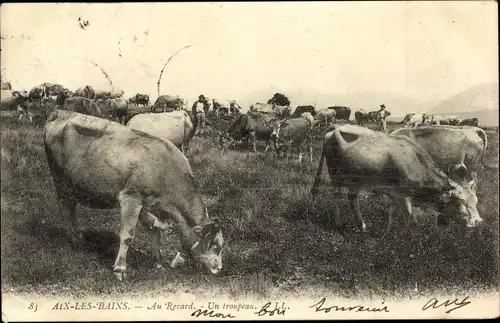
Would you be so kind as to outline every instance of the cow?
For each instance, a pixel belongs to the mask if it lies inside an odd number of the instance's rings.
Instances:
[[[211,103],[213,113],[217,116],[222,115],[220,116],[229,114],[229,102],[225,100],[212,99],[212,105]]]
[[[415,127],[427,124],[429,124],[429,116],[424,113],[413,113],[407,115],[400,124],[403,123],[405,127]]]
[[[46,91],[44,86],[43,84],[34,87],[29,91],[28,96],[30,102],[39,101],[41,101],[45,96],[46,98]]]
[[[30,121],[32,121],[32,114],[28,110],[29,99],[28,92],[24,91],[1,90],[1,102],[0,106],[2,111],[13,111],[15,110],[19,112],[19,116],[18,119],[21,120],[26,115]]]
[[[62,109],[69,111],[76,112],[92,116],[101,117],[103,116],[102,112],[102,108],[95,102],[89,99],[82,97],[78,97],[72,96],[74,97],[66,98],[64,101]]]
[[[371,120],[370,116],[362,109],[355,111],[354,116],[354,117],[358,125],[363,126],[369,123]]]
[[[95,99],[95,95],[96,91],[95,90],[92,86],[88,85],[86,85],[83,89],[83,97],[93,100]],[[80,96],[79,94],[78,96]]]
[[[293,146],[297,148],[299,153],[298,159],[299,163],[302,161],[302,146],[307,140],[310,158],[311,163],[313,159],[312,152],[312,139],[311,132],[314,125],[314,118],[310,112],[304,112],[300,117],[283,120],[276,119],[271,121],[270,125],[272,129],[271,137],[277,150],[280,154],[282,145],[286,148],[285,153]]]
[[[159,113],[153,113],[137,114],[128,121],[126,125],[131,128],[142,131],[154,136],[170,141],[185,153],[188,151],[190,141],[193,137],[196,131],[195,127],[197,123],[193,123],[187,112],[183,110],[178,110],[178,111]]]
[[[461,121],[458,117],[454,116],[447,116],[433,115],[430,121],[430,124],[433,125],[459,125],[460,121]]]
[[[252,112],[263,113],[267,113],[275,116],[279,118],[283,118],[291,116],[290,115],[290,107],[288,106],[281,106],[274,104],[257,102],[257,103],[251,105],[249,110]]]
[[[149,95],[148,94],[144,94],[138,93],[137,94],[129,98],[128,103],[132,103],[136,105],[148,106],[150,101]]]
[[[479,122],[478,118],[469,118],[471,119],[466,119],[462,120],[459,124],[459,126],[471,126],[478,127],[479,123]]]
[[[180,110],[184,107],[184,101],[180,96],[176,95],[175,96],[171,95],[160,95],[155,102],[152,107],[152,112],[169,112],[173,111]]]
[[[47,160],[54,182],[61,215],[67,219],[69,224],[69,241],[76,246],[82,241],[83,236],[77,225],[77,203],[95,209],[114,209],[119,207],[121,216],[120,243],[113,271],[117,279],[121,281],[127,279],[127,252],[135,237],[135,229],[139,221],[148,229],[151,239],[151,254],[158,268],[161,268],[159,246],[162,231],[172,226],[178,231],[182,249],[193,258],[200,267],[213,274],[219,274],[222,268],[222,250],[224,246],[224,239],[218,218],[210,219],[188,160],[177,147],[170,142],[130,128],[108,120],[56,109],[49,117],[44,129],[44,146]]]
[[[301,116],[303,114],[301,113],[307,112],[314,116],[316,115],[315,108],[314,106],[310,105],[305,105],[303,106],[297,106],[290,118],[297,118]]]
[[[128,104],[125,99],[121,98],[115,99],[109,99],[96,101],[101,108],[103,113],[103,117],[108,118],[111,120],[117,121],[124,124],[127,113],[128,108]]]
[[[113,99],[122,98],[124,95],[124,91],[122,90],[114,90],[110,92],[110,98]]]
[[[426,150],[406,136],[396,136],[354,125],[335,125],[332,131],[328,132],[324,138],[322,154],[311,191],[312,199],[316,198],[321,179],[324,161],[326,160],[332,186],[339,188],[343,187],[349,189],[348,197],[361,224],[362,231],[366,231],[366,225],[361,214],[359,204],[360,191],[368,191],[381,193],[392,198],[392,202],[389,210],[389,218],[386,233],[391,229],[393,214],[399,206],[407,217],[415,223],[416,219],[412,211],[412,204],[439,211],[438,224],[446,224],[450,219],[457,220],[465,220],[466,227],[474,227],[483,221],[477,210],[477,199],[474,192],[475,178],[464,185],[458,184],[441,171]],[[336,215],[338,215],[338,204],[336,204]],[[335,198],[340,197],[337,191]]]
[[[64,104],[64,100],[70,97],[72,97],[72,94],[70,90],[65,88],[57,95],[55,102],[58,105],[62,107]]]
[[[65,89],[64,86],[60,85],[61,84],[56,84],[45,82],[43,85],[45,92],[45,97],[56,96]]]
[[[336,114],[335,110],[331,109],[320,109],[315,116],[315,121],[318,121],[318,125],[319,123],[320,125],[322,120],[327,128],[331,123],[335,122],[334,121],[336,116]]]
[[[212,99],[211,106],[212,106],[212,110],[215,116],[237,113],[241,110],[241,106],[234,100],[226,100]]]
[[[342,120],[349,121],[351,112],[351,110],[349,107],[341,106],[332,106],[327,108],[328,109],[332,109],[336,111],[336,119]]]
[[[253,113],[243,114],[239,115],[228,129],[224,132],[219,132],[219,144],[221,150],[225,148],[225,144],[230,144],[245,139],[249,139],[251,143],[251,149],[253,152],[257,152],[256,145],[256,140],[264,140],[266,143],[265,151],[267,151],[271,144],[273,143],[271,139],[272,129],[270,123],[277,117],[268,113],[251,112]]]
[[[12,87],[10,82],[3,82],[2,80],[1,85],[1,90],[12,90]]]
[[[95,90],[95,93],[94,100],[106,100],[111,98],[111,93],[110,91],[100,90]]]
[[[403,135],[408,137],[424,148],[433,159],[440,169],[446,173],[450,177],[454,178],[454,172],[459,172],[458,176],[465,171],[465,176],[469,172],[476,172],[480,163],[487,168],[484,158],[484,155],[487,148],[487,134],[482,128],[464,126],[464,127],[439,126],[439,127],[426,126],[417,128],[401,128],[393,131],[390,135]]]

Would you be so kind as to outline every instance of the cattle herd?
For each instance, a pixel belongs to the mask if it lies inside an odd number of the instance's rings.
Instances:
[[[73,92],[61,85],[45,83],[28,91],[13,91],[8,84],[2,83],[2,110],[18,110],[23,117],[52,104],[44,129],[44,146],[62,215],[69,220],[69,235],[71,243],[78,243],[82,236],[76,222],[76,205],[81,204],[93,208],[119,208],[121,216],[120,244],[113,271],[119,280],[125,279],[127,251],[135,236],[135,228],[138,222],[148,227],[151,237],[151,255],[159,264],[160,231],[173,227],[178,231],[183,251],[178,252],[171,266],[190,258],[201,268],[217,275],[222,268],[222,251],[225,242],[220,222],[217,217],[209,217],[186,154],[191,139],[204,131],[206,121],[230,117],[229,127],[218,132],[221,153],[238,142],[246,141],[251,144],[248,153],[257,152],[256,140],[266,142],[266,151],[272,146],[278,155],[287,154],[292,147],[298,148],[298,161],[302,162],[302,148],[307,142],[312,163],[312,128],[324,127],[322,151],[311,191],[311,202],[315,199],[320,188],[324,162],[327,167],[331,185],[337,190],[333,197],[338,198],[345,187],[363,232],[367,229],[358,203],[362,191],[384,194],[390,201],[387,233],[391,228],[393,216],[398,211],[411,222],[417,221],[411,207],[416,206],[437,211],[437,223],[444,226],[453,220],[471,229],[483,221],[477,209],[477,169],[484,167],[483,156],[487,147],[487,135],[478,125],[478,119],[461,121],[457,118],[408,114],[400,124],[406,125],[391,132],[371,130],[365,125],[377,121],[378,112],[355,111],[354,115],[357,125],[349,123],[351,112],[350,107],[334,106],[317,111],[314,106],[299,106],[291,113],[290,107],[264,103],[254,103],[245,114],[235,100],[207,100],[202,94],[191,110],[180,96],[162,95],[150,106],[149,95],[139,93],[125,100],[123,91],[98,91],[87,85]],[[199,103],[204,107],[200,111],[196,108]]]

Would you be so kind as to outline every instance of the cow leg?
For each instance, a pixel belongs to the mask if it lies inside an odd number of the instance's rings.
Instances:
[[[142,202],[136,197],[130,195],[122,190],[119,194],[118,199],[120,205],[121,219],[120,245],[117,257],[115,262],[113,271],[118,280],[122,281],[127,279],[126,272],[126,260],[127,252],[135,237],[135,230],[139,216],[140,211],[142,207]]]
[[[267,152],[269,148],[271,143],[270,140],[266,140],[266,146],[264,150],[264,152]]]
[[[303,154],[302,151],[302,145],[298,145],[298,148],[297,146],[299,154],[298,161],[300,164],[302,161]]]
[[[398,210],[399,206],[399,204],[395,202],[394,202],[389,205],[388,216],[388,220],[386,230],[384,234],[382,235],[382,239],[384,239],[389,232],[390,232],[392,228],[393,220],[394,213]]]
[[[351,192],[351,190],[348,194],[348,197],[353,207],[355,212],[358,219],[361,223],[361,230],[362,232],[366,232],[366,225],[362,216],[361,213],[359,202],[359,191]]]
[[[416,216],[412,211],[412,207],[411,198],[406,196],[402,202],[403,208],[404,211],[407,224],[410,228],[410,230],[411,230],[417,226],[417,220]]]
[[[313,160],[313,149],[310,143],[308,146],[309,151],[310,161],[312,164]]]
[[[256,136],[255,132],[251,132],[250,134],[250,138],[252,146],[253,152],[256,153],[257,153],[256,146]]]
[[[78,227],[76,217],[76,202],[69,198],[63,197],[59,197],[58,199],[60,211],[62,215],[66,220],[68,224],[69,230],[69,234],[68,238],[73,246],[74,247],[78,246],[83,239],[83,236],[81,232]]]
[[[159,247],[161,235],[161,230],[154,226],[150,232],[151,242],[151,253],[157,269],[164,269],[163,265],[161,263]]]

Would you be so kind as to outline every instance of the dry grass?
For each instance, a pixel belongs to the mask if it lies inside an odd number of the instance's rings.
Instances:
[[[486,169],[479,174],[479,212],[485,220],[484,227],[468,233],[455,225],[445,230],[436,227],[432,217],[422,213],[419,231],[410,232],[401,227],[395,234],[382,240],[380,236],[386,223],[387,213],[383,203],[374,198],[363,199],[361,206],[369,227],[366,234],[355,232],[357,222],[347,203],[343,201],[341,218],[332,218],[333,203],[329,189],[325,186],[318,202],[312,205],[309,194],[320,152],[317,148],[314,163],[297,164],[295,160],[276,160],[271,153],[248,157],[244,153],[232,151],[222,155],[218,151],[215,137],[195,138],[188,156],[203,194],[218,202],[209,208],[209,214],[222,220],[227,244],[224,253],[224,273],[219,277],[203,276],[190,269],[157,271],[148,256],[136,250],[129,250],[128,262],[131,278],[126,284],[115,281],[111,268],[117,251],[119,222],[118,210],[104,211],[79,207],[79,220],[84,230],[86,245],[81,249],[73,250],[66,239],[67,225],[58,213],[54,187],[44,155],[41,125],[20,124],[6,118],[1,125],[1,208],[2,220],[1,249],[3,290],[16,293],[33,292],[45,295],[68,294],[77,296],[117,294],[165,295],[187,291],[199,294],[212,293],[236,298],[244,296],[265,297],[278,294],[296,295],[299,290],[324,289],[340,296],[376,295],[389,297],[412,289],[416,280],[422,290],[446,289],[458,286],[465,289],[476,287],[496,287],[498,283],[498,171]],[[166,261],[172,259],[179,244],[175,237],[164,234],[162,255]],[[494,160],[498,154],[498,132],[488,131],[490,146],[487,157]],[[147,251],[149,244],[146,234],[141,227],[134,243],[136,249]],[[315,132],[315,147],[321,147],[322,129]]]

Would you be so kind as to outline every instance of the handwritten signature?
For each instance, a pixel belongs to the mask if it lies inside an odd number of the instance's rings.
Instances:
[[[334,311],[343,311],[366,312],[390,312],[390,310],[385,306],[379,308],[375,307],[371,308],[360,305],[348,306],[341,306],[335,305],[328,307],[323,307],[325,302],[326,302],[326,298],[324,298],[315,304],[311,306],[308,307],[311,308],[315,308],[315,312],[321,312],[328,313],[333,310]],[[382,305],[384,305],[384,301],[382,301]]]
[[[212,311],[214,310],[210,310],[204,309],[206,310],[197,309],[190,315],[193,316],[198,317],[203,316],[207,316],[213,318],[234,318],[236,317],[230,314],[225,314]]]
[[[424,311],[431,308],[432,309],[436,309],[444,306],[446,308],[452,305],[457,305],[444,313],[448,314],[453,311],[465,306],[471,303],[471,301],[468,301],[469,297],[470,296],[466,296],[463,300],[459,301],[459,299],[456,299],[452,301],[448,299],[443,302],[440,302],[437,298],[433,298],[428,301],[422,308],[422,311]]]
[[[283,302],[280,304],[276,301],[273,309],[269,309],[271,306],[271,302],[267,302],[259,311],[253,313],[259,316],[269,315],[267,316],[282,315],[284,316],[287,309],[290,309],[287,307],[285,307],[285,303]]]

